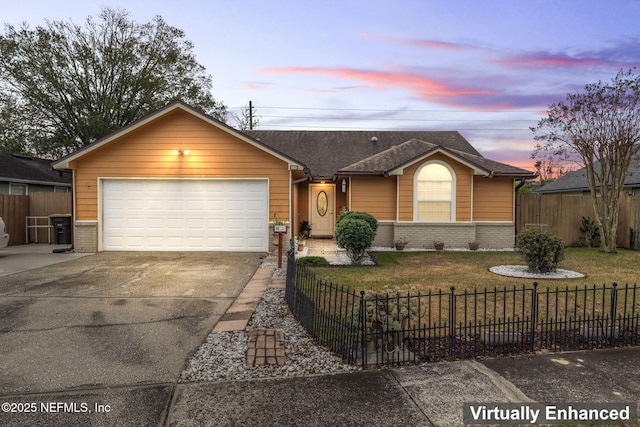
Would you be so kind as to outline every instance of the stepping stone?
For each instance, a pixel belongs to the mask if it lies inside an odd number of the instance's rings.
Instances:
[[[247,344],[246,363],[250,366],[277,365],[281,366],[285,364],[284,331],[280,329],[256,329],[249,331],[248,336],[249,340]]]

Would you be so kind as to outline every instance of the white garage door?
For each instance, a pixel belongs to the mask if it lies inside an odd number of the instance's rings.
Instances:
[[[264,180],[131,180],[107,179],[102,182],[103,251],[268,251],[268,182]]]

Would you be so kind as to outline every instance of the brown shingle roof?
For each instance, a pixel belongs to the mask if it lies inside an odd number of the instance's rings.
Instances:
[[[257,139],[262,143],[288,155],[302,163],[308,168],[311,175],[314,179],[333,178],[337,173],[383,174],[406,164],[436,150],[440,150],[452,156],[463,160],[485,171],[487,175],[498,176],[533,177],[531,172],[484,158],[458,131],[305,131],[253,130],[244,132],[250,136]]]
[[[36,184],[51,185],[70,186],[72,182],[71,174],[67,172],[61,172],[53,169],[51,160],[41,159],[23,155],[12,154],[5,152],[0,152],[0,181],[28,182]]]

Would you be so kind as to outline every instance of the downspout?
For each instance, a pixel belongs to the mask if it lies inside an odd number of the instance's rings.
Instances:
[[[396,175],[396,219],[395,217],[396,224],[399,220],[399,205],[400,199],[399,195],[400,187],[399,175]]]
[[[72,176],[71,200],[72,216],[71,239],[72,240],[71,244],[71,248],[69,248],[68,252],[75,252],[75,241],[76,229],[75,231],[76,223],[76,215],[75,196],[74,198],[76,183],[76,177],[75,170],[71,170]]]

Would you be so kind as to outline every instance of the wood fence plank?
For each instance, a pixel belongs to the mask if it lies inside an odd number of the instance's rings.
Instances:
[[[7,227],[7,231],[10,235],[9,245],[20,245],[32,242],[48,242],[46,229],[39,229],[36,236],[36,229],[30,231],[28,240],[25,232],[26,228],[26,216],[48,216],[54,214],[71,214],[72,193],[42,193],[33,193],[29,195],[10,195],[0,194],[0,217],[2,217]]]
[[[584,237],[580,229],[583,216],[595,220],[595,215],[590,195],[541,194],[517,194],[516,233],[528,226],[539,226],[544,230],[559,236],[568,247],[580,243],[584,243]],[[618,247],[625,248],[630,248],[630,229],[640,230],[640,197],[623,193],[620,200],[619,221],[617,240]]]

